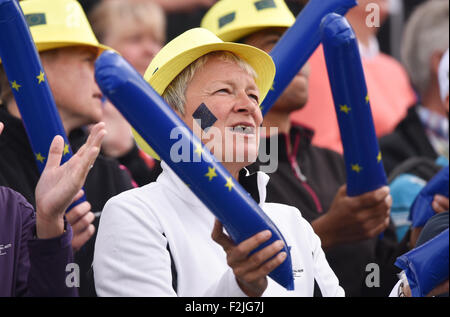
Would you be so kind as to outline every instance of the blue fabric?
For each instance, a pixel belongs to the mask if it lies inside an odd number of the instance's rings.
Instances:
[[[390,185],[390,190],[393,201],[393,204],[391,210],[391,218],[395,227],[398,241],[402,240],[404,236],[409,229],[411,224],[409,217],[410,209],[416,197],[426,184],[426,181],[421,178],[414,175],[405,173],[400,175],[393,180]]]

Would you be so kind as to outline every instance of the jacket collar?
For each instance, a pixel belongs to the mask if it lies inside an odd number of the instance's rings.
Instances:
[[[165,186],[181,199],[185,204],[195,206],[200,206],[204,205],[182,180],[178,176],[164,161],[161,161],[161,166],[163,171],[156,181]],[[240,173],[239,178],[239,182],[252,196],[261,206],[265,202],[267,195],[266,188],[270,178],[268,175],[261,171],[251,172],[252,168],[244,168]]]

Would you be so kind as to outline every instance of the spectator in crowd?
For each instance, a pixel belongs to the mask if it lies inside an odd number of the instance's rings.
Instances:
[[[132,0],[127,1],[119,0],[102,1],[90,11],[88,18],[99,42],[116,50],[143,76],[146,68],[156,54],[165,43],[165,17],[164,12],[159,5],[152,1]],[[103,107],[103,118],[108,134],[102,145],[102,154],[115,158],[121,163],[128,168],[137,184],[141,186],[155,180],[161,171],[159,163],[136,146],[130,126],[120,113],[109,101],[105,100]]]
[[[277,224],[290,248],[293,268],[298,275],[295,279],[295,291],[288,292],[266,276],[286,259],[285,252],[277,253],[283,248],[283,242],[278,241],[249,256],[252,251],[269,238],[263,231],[236,246],[224,232],[221,225],[207,208],[166,164],[162,162],[163,172],[156,182],[122,194],[110,200],[104,208],[95,248],[94,273],[97,294],[101,296],[283,296],[312,296],[316,280],[324,296],[342,296],[344,293],[326,260],[319,239],[297,209],[285,205],[265,203],[265,186],[268,176],[261,172],[248,175],[243,168],[251,163],[247,160],[243,162],[234,160],[239,146],[244,149],[243,157],[248,158],[250,154],[258,152],[259,127],[262,122],[262,116],[259,106],[272,84],[275,72],[273,63],[267,54],[250,46],[223,42],[206,29],[198,28],[186,32],[166,45],[154,59],[147,70],[146,78],[192,130],[199,123],[193,119],[200,104],[205,105],[216,120],[212,126],[221,131],[220,136],[211,141],[211,135],[196,135],[213,150],[217,158],[232,175],[232,182],[239,182],[251,192],[267,215]],[[236,135],[244,135],[250,142],[233,141]],[[233,161],[226,161],[226,149],[232,149]],[[233,138],[225,138],[225,131],[232,130]],[[247,127],[242,129],[243,121]]]
[[[49,155],[45,168],[36,187],[36,213],[30,204],[18,193],[6,187],[0,187],[0,281],[0,297],[11,296],[77,296],[78,289],[66,284],[66,266],[73,263],[73,256],[71,244],[72,237],[72,227],[66,221],[64,215],[66,209],[84,193],[81,189],[84,183],[90,167],[94,162],[99,152],[101,141],[106,133],[103,123],[98,123],[93,129],[88,141],[71,159],[60,167],[60,163],[64,147],[64,142],[61,136],[56,136],[50,147]],[[83,234],[84,241],[91,237],[87,229]],[[3,129],[3,125],[0,121],[0,135]],[[73,230],[78,230],[79,224],[75,224]],[[87,202],[83,202],[85,208],[89,208]],[[85,215],[83,221],[90,222]]]
[[[46,74],[45,79],[49,84],[66,133],[69,137],[74,154],[86,140],[86,134],[81,128],[86,125],[102,121],[102,95],[94,79],[94,62],[99,53],[106,48],[99,44],[92,31],[87,19],[78,3],[72,0],[53,1],[49,0],[29,0],[20,2],[24,14],[42,13],[47,18],[39,25],[31,25],[30,30],[39,53]],[[0,77],[1,97],[0,120],[8,127],[0,137],[0,168],[2,172],[0,176],[0,185],[9,187],[23,195],[32,206],[36,206],[34,193],[40,175],[35,161],[35,157],[26,134],[17,105],[15,101],[5,73],[1,70]],[[67,213],[67,220],[75,229],[78,223],[83,224],[78,232],[74,232],[75,237],[87,229],[92,237],[82,248],[77,239],[72,240],[75,249],[79,249],[74,258],[81,268],[81,284],[80,295],[84,295],[84,277],[92,262],[95,231],[91,224],[98,225],[99,213],[108,199],[125,190],[133,188],[129,173],[120,168],[118,162],[100,155],[95,162],[87,178],[85,188],[88,205],[78,206]],[[66,22],[70,13],[72,19],[78,18],[69,30]],[[51,42],[47,40],[49,29],[53,30],[57,29]],[[82,221],[87,215],[89,223]],[[66,5],[70,5],[71,10],[66,10]]]
[[[271,165],[276,162],[277,170],[270,174],[266,201],[291,205],[299,209],[305,219],[310,222],[315,232],[320,238],[328,260],[348,296],[379,295],[388,295],[396,280],[395,274],[388,271],[382,271],[383,283],[381,288],[369,289],[365,284],[367,263],[377,263],[383,268],[393,269],[393,260],[390,256],[396,245],[396,240],[390,228],[384,235],[384,239],[380,241],[376,236],[388,228],[391,202],[391,197],[387,187],[356,197],[347,197],[346,190],[345,166],[342,156],[330,150],[317,147],[311,144],[315,131],[290,122],[290,114],[299,109],[303,110],[308,99],[308,87],[309,67],[307,64],[292,81],[273,107],[264,118],[263,125],[268,133],[271,127],[278,127],[277,133],[269,136],[264,141],[267,149],[274,149],[270,156],[271,161],[263,164]],[[263,10],[255,10],[252,2],[244,2],[236,0],[224,0],[212,7],[202,22],[202,26],[211,29],[221,38],[254,46],[269,53],[289,26],[294,23],[295,19],[282,0],[275,0],[276,7]],[[217,28],[217,19],[224,15],[225,11],[237,11],[236,19],[222,28]]]
[[[409,106],[415,102],[416,98],[403,67],[395,60],[389,56],[379,51],[378,44],[375,36],[380,26],[388,14],[387,0],[362,0],[357,7],[350,10],[346,16],[355,31],[360,44],[360,50],[368,89],[371,102],[371,107],[377,136],[380,137],[391,132],[406,113]],[[330,148],[342,154],[342,145],[331,92],[322,45],[315,52],[310,59],[309,96],[307,106],[291,114],[291,118],[296,122],[309,126],[315,130],[314,144],[323,147]],[[367,5],[377,5],[380,10],[366,12]],[[374,15],[379,11],[379,17]]]
[[[444,55],[441,60],[439,67],[439,79],[440,93],[441,99],[444,105],[444,107],[447,113],[449,112],[449,50],[448,48],[446,52]]]
[[[442,156],[448,163],[449,153],[448,110],[444,105],[441,98],[438,74],[439,65],[444,52],[449,48],[449,2],[444,0],[428,1],[418,7],[409,20],[406,26],[402,48],[402,58],[411,80],[420,97],[420,102],[410,109],[405,117],[398,125],[393,133],[381,138],[380,145],[386,170],[389,174],[399,164],[412,157],[425,157],[435,160]]]
[[[194,27],[197,27],[200,23],[201,19],[208,8],[218,0],[136,0],[143,3],[148,2],[153,2],[158,4],[163,9],[166,14],[168,23],[167,22],[166,36],[168,40],[171,40],[182,33]],[[79,0],[88,16],[91,10],[97,5],[102,2],[109,2],[109,0]]]

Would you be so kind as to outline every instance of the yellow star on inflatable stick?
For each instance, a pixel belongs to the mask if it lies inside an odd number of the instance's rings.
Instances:
[[[377,161],[379,164],[382,160],[382,154],[380,151],[377,157]]]
[[[354,171],[358,173],[360,173],[362,169],[362,168],[359,164],[355,164],[353,165],[352,163],[352,171]]]
[[[351,108],[346,105],[340,105],[340,110],[341,112],[345,112],[347,115],[351,110]]]
[[[213,181],[211,180],[215,177],[217,177],[217,175],[214,167],[208,167],[208,173],[204,175],[209,178],[209,181]]]
[[[65,155],[69,153],[69,145],[67,144],[65,144],[64,147],[63,155]]]
[[[227,184],[226,182],[225,187],[227,187],[230,192],[231,192],[232,189],[234,185],[232,179],[232,177],[228,177],[230,178],[227,178]]]
[[[38,80],[38,84],[43,83],[41,82],[45,82],[45,80],[44,76],[45,76],[44,72],[40,71],[40,74],[37,76],[36,77]]]
[[[369,103],[370,99],[369,100],[369,95],[367,94],[365,99],[366,103]]]
[[[45,159],[46,158],[42,156],[41,153],[37,153],[36,155],[36,159],[42,163],[44,163]]]
[[[194,152],[195,152],[200,158],[203,152],[203,149],[201,145],[202,144],[196,144],[196,148]]]
[[[20,85],[15,81],[13,81],[12,83],[11,81],[12,89],[16,89],[14,90],[19,91],[19,88],[22,86]]]

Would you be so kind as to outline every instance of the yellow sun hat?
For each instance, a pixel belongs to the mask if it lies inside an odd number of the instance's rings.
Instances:
[[[145,79],[161,96],[169,84],[189,65],[199,58],[211,52],[218,51],[227,51],[233,53],[248,63],[256,71],[257,77],[255,80],[260,92],[262,102],[272,85],[275,73],[275,66],[271,57],[263,51],[254,47],[248,45],[226,42],[223,41],[211,32],[203,28],[195,28],[183,33],[163,47],[161,51],[156,55],[147,69],[144,76]]]
[[[224,42],[210,31],[203,28],[194,28],[183,33],[163,47],[161,51],[156,55],[147,69],[144,76],[145,80],[153,87],[158,94],[162,95],[171,82],[187,67],[199,58],[211,52],[218,51],[227,51],[233,53],[248,63],[255,71],[257,75],[255,82],[259,89],[260,95],[260,102],[262,102],[272,86],[275,73],[275,66],[271,57],[263,51],[257,48],[247,45],[234,43]],[[155,153],[141,137],[134,131],[135,138],[139,147],[151,156],[155,157]]]
[[[201,23],[201,27],[208,29],[224,41],[236,41],[246,36],[268,27],[282,27],[289,28],[295,23],[295,17],[283,0],[220,0],[213,6],[209,10],[204,17]]]
[[[80,4],[74,0],[23,0],[20,4],[38,51],[40,52],[52,49],[71,46],[88,46],[98,48],[98,54],[100,54],[105,50],[110,50],[112,49],[99,43],[93,32],[89,22]]]

